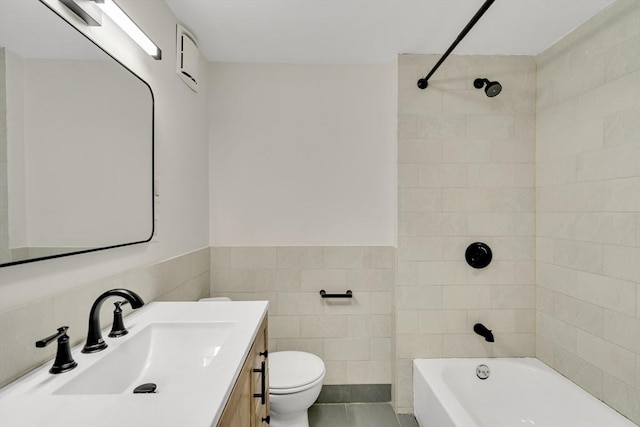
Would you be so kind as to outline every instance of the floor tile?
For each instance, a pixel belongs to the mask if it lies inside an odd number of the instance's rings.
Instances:
[[[419,425],[417,421],[413,415],[409,414],[399,414],[398,417],[400,424],[401,427],[419,427]]]
[[[358,385],[324,385],[318,398],[315,403],[385,403],[391,401],[391,384],[360,384]]]
[[[347,418],[349,427],[400,427],[398,419],[391,405],[387,403],[382,404],[356,404],[346,405]]]
[[[317,404],[309,408],[308,414],[310,427],[348,427],[346,411],[344,404]]]
[[[349,385],[323,385],[321,392],[315,403],[347,403],[349,400],[350,390]]]
[[[391,401],[391,384],[372,384],[370,385],[352,385],[348,402],[363,402],[369,403],[378,402],[378,403]]]

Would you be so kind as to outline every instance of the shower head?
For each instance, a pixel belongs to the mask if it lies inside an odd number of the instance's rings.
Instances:
[[[478,78],[474,80],[474,88],[480,89],[486,85],[485,92],[488,97],[494,97],[501,93],[502,87],[500,83],[496,81],[490,81],[485,78]]]

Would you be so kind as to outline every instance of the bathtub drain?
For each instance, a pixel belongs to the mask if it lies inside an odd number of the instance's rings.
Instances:
[[[486,380],[490,375],[490,370],[488,366],[484,364],[482,364],[477,366],[476,371],[476,375],[479,379],[484,380]]]

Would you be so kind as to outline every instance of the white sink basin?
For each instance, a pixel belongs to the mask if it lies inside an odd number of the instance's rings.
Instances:
[[[156,393],[173,392],[184,393],[197,387],[195,381],[203,369],[210,365],[233,330],[235,322],[182,322],[178,323],[151,323],[129,340],[94,364],[91,369],[85,371],[55,391],[54,394],[99,394],[132,393],[134,388],[144,383],[156,383]]]
[[[81,353],[82,344],[72,348],[72,355],[78,364],[77,368],[65,373],[54,375],[49,373],[50,361],[0,390],[0,426],[5,427],[101,427],[129,425],[139,427],[209,427],[216,426],[260,325],[266,315],[268,304],[265,300],[249,302],[150,302],[124,319],[130,334],[117,338],[107,338],[108,329],[102,335],[109,346],[101,352],[89,354]],[[133,394],[133,389],[145,383],[156,383],[156,393]],[[77,332],[70,330],[71,338],[78,338]],[[33,341],[33,337],[24,337],[25,340]]]

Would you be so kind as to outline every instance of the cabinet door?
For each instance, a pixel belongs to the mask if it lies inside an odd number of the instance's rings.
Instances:
[[[267,321],[265,317],[252,346],[219,422],[217,427],[267,427],[269,419],[268,368],[267,333]],[[262,398],[264,394],[264,404]]]
[[[254,399],[253,422],[252,427],[264,427],[268,426],[269,406],[269,380],[268,357],[267,342],[268,344],[267,331],[267,320],[266,318],[257,336],[252,351],[253,356],[254,376],[252,381],[253,393]],[[264,400],[261,398],[264,388]]]
[[[251,363],[245,363],[231,395],[224,410],[222,417],[218,424],[219,427],[252,427],[252,403],[253,401],[251,393]]]

